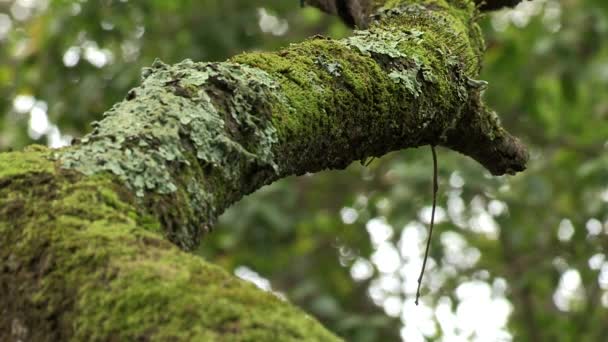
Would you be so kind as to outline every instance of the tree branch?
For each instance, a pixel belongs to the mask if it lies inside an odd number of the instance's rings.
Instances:
[[[479,29],[474,22],[475,7],[465,0],[454,5],[435,1],[430,5],[403,5],[393,1],[376,14],[370,28],[344,40],[333,40],[317,37],[275,53],[251,53],[238,56],[225,63],[196,63],[187,61],[171,66],[158,62],[145,71],[142,86],[130,91],[125,101],[113,107],[80,144],[57,153],[63,167],[89,174],[111,172],[134,191],[160,220],[168,237],[182,248],[190,249],[197,245],[202,234],[211,229],[217,216],[241,197],[280,178],[328,169],[343,169],[353,161],[386,154],[391,151],[428,144],[444,145],[474,158],[494,174],[513,173],[524,169],[527,156],[521,144],[501,127],[495,114],[484,107],[479,98],[486,82],[476,80],[480,66],[483,43]],[[185,209],[181,213],[164,209],[168,206]]]
[[[243,196],[282,177],[345,167],[354,161],[396,150],[430,144],[447,146],[477,160],[495,175],[523,170],[528,156],[521,144],[501,127],[496,115],[482,104],[479,96],[486,83],[476,80],[480,67],[483,44],[474,4],[466,0],[416,2],[391,0],[373,15],[369,28],[341,41],[317,37],[274,53],[241,54],[224,63],[197,63],[186,61],[170,66],[158,61],[143,71],[143,84],[129,92],[123,102],[116,104],[79,144],[54,152],[38,148],[0,155],[0,258],[5,266],[0,271],[1,308],[0,338],[46,340],[91,339],[262,340],[332,340],[328,332],[293,308],[163,241],[163,235],[186,251],[198,245],[202,235],[211,229],[219,213]]]

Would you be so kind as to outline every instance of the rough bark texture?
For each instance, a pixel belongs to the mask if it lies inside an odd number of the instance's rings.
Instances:
[[[39,147],[0,155],[0,322],[0,340],[211,340],[250,341],[329,340],[337,339],[297,309],[184,251],[196,246],[221,212],[244,195],[285,176],[347,166],[352,161],[385,154],[390,151],[429,144],[444,145],[474,158],[495,175],[524,170],[527,157],[524,147],[501,127],[496,115],[482,104],[480,96],[486,82],[476,80],[480,67],[483,44],[474,3],[467,0],[383,1],[365,2],[373,15],[366,20],[370,28],[338,42],[318,36],[275,53],[254,53],[239,55],[224,63],[197,63],[187,61],[171,66],[158,62],[144,71],[142,85],[128,92],[126,99],[109,110],[86,138],[69,148],[54,151]]]

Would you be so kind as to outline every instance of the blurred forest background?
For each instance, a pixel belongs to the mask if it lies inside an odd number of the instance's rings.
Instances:
[[[420,306],[413,303],[430,213],[432,164],[429,148],[396,152],[376,160],[367,167],[354,163],[348,169],[283,180],[249,196],[222,216],[220,226],[202,243],[200,255],[300,306],[348,341],[604,341],[608,333],[608,72],[608,0],[536,0],[485,17],[482,22],[488,48],[482,78],[490,83],[484,99],[497,111],[506,127],[524,140],[532,152],[528,171],[513,177],[492,177],[475,162],[446,149],[439,149],[440,187],[436,228]],[[91,123],[139,82],[141,68],[150,65],[156,57],[170,64],[188,58],[197,61],[219,61],[244,51],[277,49],[315,34],[342,37],[350,33],[340,22],[311,8],[301,9],[298,0],[208,0],[186,1],[144,0],[0,0],[0,150],[17,149],[34,142],[60,147],[89,131]]]

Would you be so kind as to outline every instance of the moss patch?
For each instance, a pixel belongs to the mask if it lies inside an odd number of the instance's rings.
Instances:
[[[142,213],[135,196],[123,192],[113,176],[106,174],[91,176],[56,168],[50,157],[51,150],[36,148],[28,151],[0,154],[0,230],[0,261],[3,266],[0,270],[0,306],[3,310],[0,320],[0,341],[17,339],[41,341],[76,340],[105,341],[110,340],[164,340],[247,341],[306,340],[329,341],[337,339],[299,310],[214,266],[180,250],[156,231],[160,224]]]

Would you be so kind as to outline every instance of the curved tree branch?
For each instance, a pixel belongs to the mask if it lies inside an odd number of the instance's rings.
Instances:
[[[114,339],[245,340],[332,340],[331,336],[315,322],[271,295],[262,293],[164,241],[163,235],[185,251],[196,246],[221,212],[243,196],[282,177],[333,168],[344,168],[355,160],[382,155],[390,151],[430,144],[446,146],[476,159],[494,175],[523,171],[528,156],[521,144],[501,127],[496,115],[482,104],[480,96],[486,82],[477,81],[483,46],[475,5],[467,0],[374,1],[378,8],[369,24],[369,28],[341,41],[318,36],[275,53],[252,53],[239,55],[224,63],[197,63],[186,61],[170,66],[158,61],[143,72],[143,85],[130,91],[123,102],[116,104],[81,142],[56,152],[40,148],[0,155],[0,257],[5,265],[0,274],[1,305],[0,339],[64,340],[68,338],[102,340]]]

